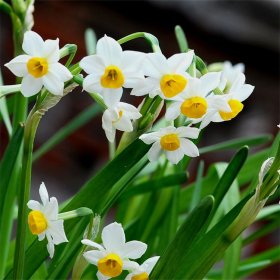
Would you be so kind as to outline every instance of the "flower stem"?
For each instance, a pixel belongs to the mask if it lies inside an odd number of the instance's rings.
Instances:
[[[27,221],[27,204],[29,197],[31,182],[32,157],[33,145],[36,131],[41,118],[39,114],[34,113],[36,109],[36,105],[30,113],[26,123],[24,134],[23,149],[22,167],[21,184],[18,199],[18,220],[16,242],[14,265],[15,270],[14,279],[23,279],[24,264],[25,256],[26,225]]]

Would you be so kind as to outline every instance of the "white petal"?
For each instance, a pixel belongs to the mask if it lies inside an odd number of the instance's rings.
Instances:
[[[57,75],[50,72],[47,73],[49,74],[47,74],[42,77],[43,83],[43,84],[48,91],[54,95],[57,95],[62,96],[63,94],[64,86],[64,82],[59,79]]]
[[[201,92],[205,95],[207,94],[216,88],[217,88],[220,82],[221,72],[211,72],[204,75],[200,78],[201,84]]]
[[[116,107],[122,96],[123,90],[123,88],[121,87],[116,89],[104,88],[102,89],[102,93],[101,93],[104,99],[104,103],[110,108]]]
[[[46,40],[44,43],[43,53],[43,57],[47,58],[47,59],[49,63],[56,62],[58,61],[60,57],[59,50],[59,40],[58,38],[55,40]]]
[[[178,127],[176,132],[177,132],[179,137],[187,137],[193,139],[194,139],[198,138],[200,130],[198,128],[192,127]]]
[[[42,79],[40,78],[37,79],[33,77],[34,76],[28,74],[27,76],[23,77],[21,86],[21,90],[22,94],[26,97],[29,97],[34,95],[38,93],[41,89],[43,85]]]
[[[63,223],[65,221],[61,220],[56,220],[58,221],[49,221],[47,232],[48,231],[52,237],[54,244],[57,245],[61,243],[68,242],[68,240],[65,234]]]
[[[185,72],[189,67],[192,62],[194,54],[194,52],[192,49],[190,52],[184,53],[175,54],[169,58],[168,58],[167,62],[172,72],[175,73]]]
[[[39,189],[39,192],[41,200],[44,206],[49,202],[49,196],[45,185],[44,182],[42,182]]]
[[[149,274],[150,274],[160,257],[158,256],[154,256],[156,257],[152,257],[148,259],[140,266],[143,270]]]
[[[134,86],[130,94],[133,95],[137,96],[141,96],[146,95],[157,90],[159,90],[159,80],[155,78],[151,77],[149,77],[142,80],[138,81],[137,85]]]
[[[116,116],[115,115],[115,110],[113,110],[109,108],[105,110],[102,116],[102,128],[105,130],[111,130],[113,129],[112,122],[118,119],[118,112]]]
[[[144,75],[140,72],[124,72],[125,80],[123,87],[128,88],[133,88],[139,85],[144,79]]]
[[[233,93],[238,92],[242,85],[244,85],[245,81],[245,75],[242,73],[238,73],[237,77],[235,79],[232,84],[231,89],[230,87],[229,93]]]
[[[4,65],[15,75],[19,77],[22,77],[28,74],[27,65],[28,60],[31,58],[29,55],[20,55],[16,57],[9,62]]]
[[[133,131],[133,128],[131,120],[127,117],[123,116],[120,120],[114,123],[114,127],[119,130],[122,131],[130,132]]]
[[[33,200],[29,200],[27,204],[28,208],[32,210],[40,210],[41,212],[42,207],[40,203],[37,201]]]
[[[22,48],[24,52],[32,56],[37,56],[41,57],[43,53],[44,46],[44,42],[40,35],[35,32],[31,31],[28,31],[24,33],[23,43]]]
[[[81,243],[87,246],[90,246],[99,250],[104,251],[104,248],[99,244],[88,239],[85,239],[81,240]]]
[[[127,270],[131,271],[129,270],[134,270],[138,268],[139,266],[140,265],[136,262],[128,260],[123,260],[123,270]]]
[[[181,102],[175,102],[173,103],[167,107],[166,113],[165,116],[168,121],[176,119],[180,114],[181,112],[180,110]]]
[[[38,234],[38,241],[42,241],[45,237],[46,235],[46,231],[42,232],[44,233]]]
[[[92,250],[90,251],[86,251],[83,255],[86,260],[90,263],[96,265],[97,265],[98,261],[106,255],[105,252],[104,252],[97,250]]]
[[[121,68],[123,69],[123,73],[138,72],[146,58],[146,54],[141,52],[133,51],[124,51],[122,55]],[[125,76],[127,79],[126,75]]]
[[[49,202],[48,202],[44,205],[45,207],[44,211],[43,211],[48,220],[57,220],[58,214],[58,203],[56,198],[55,197],[51,197]]]
[[[52,239],[49,233],[47,232],[46,231],[46,235],[48,242],[47,247],[48,253],[49,251],[50,258],[53,258],[54,254],[54,251],[55,247],[54,249],[54,244]]]
[[[179,140],[181,140],[181,148],[185,155],[192,157],[196,157],[199,156],[199,152],[197,147],[193,142],[188,139],[183,138]]]
[[[137,108],[130,104],[122,102],[120,102],[119,105],[120,110],[124,111],[123,112],[123,114],[131,119],[137,119],[141,117],[142,116]]]
[[[101,235],[104,247],[106,248],[106,250],[114,252],[119,253],[125,243],[125,236],[124,231],[121,224],[115,222],[113,223],[112,223],[103,228],[102,235]]]
[[[100,84],[100,76],[95,74],[91,74],[86,77],[85,78],[83,82],[83,89],[88,92],[91,93],[98,92],[96,93],[101,93],[101,92],[103,89]]]
[[[117,41],[112,38],[105,35],[104,37],[98,40],[96,48],[96,54],[100,55],[104,61],[107,67],[109,65],[114,65],[119,66],[121,62],[122,53],[122,49],[120,45]]]
[[[161,146],[159,141],[158,141],[156,142],[155,142],[149,150],[148,153],[148,159],[151,161],[155,161],[159,159],[161,152]]]
[[[160,79],[162,76],[163,75],[169,72],[169,68],[168,65],[167,60],[164,55],[163,55],[159,53],[149,53],[148,55],[147,53],[147,58],[145,64],[144,66],[143,64],[143,70],[145,75],[148,76]]]
[[[104,129],[106,137],[107,138],[109,142],[113,143],[115,139],[116,130],[113,126],[111,130]]]
[[[151,132],[153,133],[144,134],[139,137],[139,139],[143,141],[145,144],[149,144],[148,145],[160,140],[159,133],[157,132]]]
[[[98,74],[103,75],[104,72],[106,67],[104,62],[101,56],[97,55],[89,55],[91,56],[87,56],[82,59],[79,64],[82,69],[88,74]]]
[[[183,158],[184,154],[181,148],[181,147],[176,150],[174,151],[166,151],[166,154],[167,158],[171,163],[176,164]]]
[[[244,84],[239,90],[235,95],[234,93],[234,98],[238,99],[241,102],[245,100],[250,96],[254,89],[254,86],[248,84]]]
[[[96,275],[98,280],[107,280],[112,278],[107,276],[106,276],[101,273],[98,271]]]
[[[147,250],[147,246],[145,243],[138,241],[130,241],[126,243],[125,243],[122,249],[122,256],[123,258],[136,259],[140,258],[145,252]]]
[[[49,72],[50,72],[56,76],[63,82],[65,82],[71,79],[73,76],[69,70],[63,65],[60,63],[54,63],[49,65]]]
[[[124,280],[131,280],[134,275],[135,277],[135,273],[129,273]]]

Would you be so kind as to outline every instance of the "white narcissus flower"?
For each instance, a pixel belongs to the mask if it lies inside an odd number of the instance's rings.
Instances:
[[[22,46],[23,50],[26,54],[17,56],[4,66],[8,67],[13,73],[13,74],[19,77],[23,77],[21,87],[21,92],[25,97],[29,97],[35,95],[41,90],[43,86],[51,93],[55,95],[63,95],[64,83],[72,78],[72,75],[68,69],[59,62],[59,39],[53,40],[43,40],[40,35],[32,31],[25,32]]]
[[[140,69],[141,69],[141,65],[145,57],[144,53],[133,51],[123,51],[119,43],[111,37],[105,36],[97,41],[96,54],[85,57],[80,61],[80,66],[88,75],[84,80],[83,85],[83,89],[91,93],[95,92],[100,94],[103,96],[105,104],[109,107],[115,107],[120,100],[123,92],[123,88],[133,88],[144,76]]]
[[[103,246],[90,240],[86,239],[80,241],[85,245],[90,246],[95,248],[94,250],[86,251],[83,255],[86,260],[90,263],[96,265],[98,269],[97,275],[99,280],[102,279],[108,279],[119,276],[124,270],[134,270],[138,264],[133,261],[128,260],[131,259],[139,259],[145,252],[148,246],[144,243],[139,241],[132,241],[126,242],[125,237],[124,231],[121,224],[115,222],[110,224],[103,228],[101,236],[103,244]]]
[[[132,121],[138,119],[142,116],[139,112],[138,109],[131,105],[126,103],[120,102],[113,108],[109,108],[104,111],[102,118],[102,126],[105,131],[107,139],[111,142],[113,142],[115,138],[116,129],[123,131],[129,132],[133,131],[133,128]]]
[[[138,265],[136,269],[135,269],[130,273],[126,276],[125,280],[149,280],[149,276],[151,272],[156,264],[159,258],[159,256],[155,256],[146,260],[142,265]]]
[[[223,67],[221,75],[221,80],[219,85],[218,88],[222,91],[226,93],[227,93],[233,83],[240,73],[244,73],[245,67],[243,63],[235,64],[237,65],[232,65],[232,63],[228,61],[226,61],[223,63]]]
[[[131,94],[133,95],[140,96],[148,94],[152,98],[158,95],[164,99],[171,99],[179,94],[188,87],[188,82],[191,77],[185,72],[189,67],[192,62],[194,56],[194,52],[192,50],[186,53],[176,54],[167,59],[163,54],[159,53],[152,53],[148,54],[144,67],[144,73],[147,78],[143,80],[132,90]]]
[[[174,102],[167,108],[166,115],[166,120],[173,120],[182,115],[186,117],[194,123],[201,122],[202,119],[214,109],[219,108],[223,108],[219,102],[211,102],[214,98],[209,98],[209,94],[219,85],[220,81],[220,72],[212,72],[204,75],[199,79],[198,78],[194,78],[190,80],[187,89],[182,92],[178,97],[174,98]],[[225,100],[223,105],[228,107],[228,111],[230,108]],[[214,113],[217,111],[215,109]]]
[[[38,240],[41,241],[46,237],[48,241],[47,249],[52,259],[54,252],[54,246],[64,242],[68,242],[67,238],[64,231],[63,220],[58,218],[58,203],[56,198],[54,197],[49,198],[47,190],[44,183],[42,183],[39,189],[39,193],[41,198],[42,204],[34,200],[30,200],[26,205],[32,210],[28,216],[28,222],[29,228],[32,234],[38,235]]]
[[[213,122],[221,122],[230,120],[234,118],[242,111],[244,106],[242,102],[248,98],[254,90],[254,86],[253,86],[249,84],[245,84],[245,76],[243,73],[239,73],[231,85],[227,90],[227,93],[213,97],[217,100],[219,99],[227,102],[230,108],[230,110],[227,109],[229,108],[224,107],[224,109],[219,109],[216,113],[211,115],[207,121],[208,123],[212,121]]]
[[[164,152],[171,163],[176,164],[186,155],[191,157],[195,157],[199,156],[199,152],[197,146],[191,141],[187,138],[195,139],[198,137],[200,130],[196,128],[192,127],[179,127],[177,128],[170,126],[169,127],[163,128],[156,132],[145,134],[139,137],[145,144],[153,144],[148,153],[148,159],[151,161],[156,161],[159,157],[162,152]]]

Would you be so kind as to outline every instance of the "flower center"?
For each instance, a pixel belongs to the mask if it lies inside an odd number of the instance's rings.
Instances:
[[[30,212],[28,216],[28,222],[31,233],[35,235],[36,234],[40,234],[46,230],[48,226],[47,220],[43,213],[42,212],[37,210],[34,210]]]
[[[112,122],[115,123],[116,123],[121,120],[121,119],[123,115],[123,111],[121,109],[118,113],[118,119]]]
[[[197,97],[193,97],[184,101],[181,106],[181,113],[186,116],[190,118],[199,118],[203,116],[206,112],[208,107],[207,102],[205,98]]]
[[[43,76],[48,73],[48,63],[46,59],[44,58],[36,57],[32,57],[34,58],[29,59],[27,63],[27,67],[29,74],[36,78],[39,78]]]
[[[131,278],[131,280],[149,280],[149,276],[147,272],[143,272],[143,273],[136,275]]]
[[[102,274],[106,276],[113,277],[119,276],[122,272],[123,263],[121,259],[117,254],[111,253],[105,257],[99,260],[98,263],[98,269]]]
[[[180,141],[177,134],[169,134],[162,136],[160,140],[160,144],[162,148],[163,149],[169,151],[173,151],[177,150],[180,146]]]
[[[232,111],[231,112],[227,112],[219,111],[219,113],[222,119],[226,121],[229,120],[230,120],[237,116],[242,110],[244,106],[239,100],[232,99],[228,101],[228,103]]]
[[[183,91],[187,84],[187,80],[182,75],[174,74],[167,74],[163,76],[160,81],[160,86],[163,93],[165,97],[170,98],[171,98]]]
[[[122,71],[116,66],[113,65],[106,67],[105,71],[100,80],[101,84],[104,88],[119,88],[123,86],[124,82],[124,77]]]

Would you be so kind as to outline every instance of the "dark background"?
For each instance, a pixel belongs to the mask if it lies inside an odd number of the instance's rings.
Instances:
[[[246,82],[255,86],[254,92],[246,102],[243,112],[234,120],[218,124],[211,124],[204,133],[200,147],[241,136],[252,136],[264,133],[276,134],[278,130],[279,118],[279,34],[280,10],[278,1],[197,1],[35,1],[35,25],[33,29],[45,39],[60,38],[60,47],[67,43],[73,43],[79,45],[75,63],[85,56],[84,32],[87,27],[93,28],[99,38],[106,34],[116,39],[138,31],[144,31],[154,34],[159,40],[162,51],[167,57],[179,51],[174,34],[174,27],[178,24],[182,26],[186,34],[190,47],[208,63],[228,60],[235,64],[241,62],[245,64]],[[34,164],[32,183],[34,191],[34,197],[38,197],[38,187],[41,181],[45,181],[50,193],[57,196],[60,202],[74,194],[87,178],[102,166],[108,157],[108,150],[101,124],[101,118],[98,117],[76,132]],[[91,98],[84,92],[79,91],[69,95],[44,117],[39,127],[35,148],[43,143],[67,122],[92,103]],[[0,64],[6,84],[14,82],[14,76],[2,66],[13,57],[10,20],[3,12],[0,16]],[[124,49],[131,49],[148,52],[152,50],[142,38],[124,45]],[[203,156],[207,164],[219,160],[224,161],[229,159],[233,153],[222,152]],[[277,279],[277,267],[256,275],[252,279]],[[3,151],[7,137],[4,127],[0,127],[0,147]],[[280,240],[277,236],[270,240],[263,240],[261,245],[269,246]],[[137,106],[141,100],[129,97]],[[254,251],[262,248],[250,248]]]

